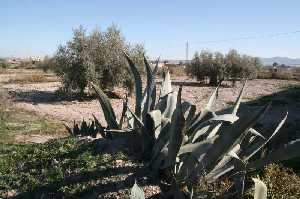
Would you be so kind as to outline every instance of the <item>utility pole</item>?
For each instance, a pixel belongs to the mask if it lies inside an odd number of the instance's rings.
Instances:
[[[186,43],[186,62],[187,64],[189,59],[188,52],[189,54],[189,49],[187,48],[189,48],[188,44],[188,40]]]

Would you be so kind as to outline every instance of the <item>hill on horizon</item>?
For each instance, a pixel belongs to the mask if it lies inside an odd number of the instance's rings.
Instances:
[[[277,64],[282,64],[292,66],[300,66],[300,58],[293,58],[285,57],[281,57],[277,56],[279,57],[263,58],[261,56],[261,59],[263,63],[266,67],[266,65],[271,65],[275,62],[279,63]]]

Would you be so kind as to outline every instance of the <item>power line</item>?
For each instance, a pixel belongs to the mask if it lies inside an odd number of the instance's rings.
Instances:
[[[286,32],[276,33],[260,35],[252,36],[246,36],[240,37],[229,39],[216,40],[204,41],[193,42],[193,44],[196,43],[203,43],[201,44],[210,43],[219,43],[235,41],[242,40],[249,40],[256,39],[271,38],[285,36],[289,35],[296,34],[300,33],[300,30],[298,30],[296,31]]]
[[[267,38],[271,38],[282,37],[295,34],[299,34],[300,32],[300,30],[295,30],[297,31],[284,32],[280,32],[267,34],[253,35],[239,37],[228,39],[211,40],[205,41],[190,41],[188,42],[192,45],[197,44],[201,44],[218,43],[222,43],[234,41],[245,40],[262,39]],[[175,42],[177,43],[168,44],[164,44],[169,47],[179,46],[183,46],[185,44],[182,42]]]

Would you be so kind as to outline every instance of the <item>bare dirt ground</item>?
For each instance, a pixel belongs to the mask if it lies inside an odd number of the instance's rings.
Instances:
[[[57,82],[48,82],[46,83],[22,84],[8,84],[4,85],[15,98],[15,102],[16,106],[27,110],[34,111],[42,115],[46,115],[67,123],[71,122],[74,120],[79,121],[83,119],[87,119],[92,118],[92,114],[98,117],[104,123],[103,114],[100,106],[97,100],[80,101],[76,100],[72,101],[61,100],[56,94],[55,91],[59,88],[60,84]],[[296,81],[280,80],[252,80],[248,81],[244,96],[243,101],[248,101],[256,99],[262,96],[270,95],[270,94],[278,92],[284,89],[285,87],[293,85],[300,85],[300,82]],[[196,104],[199,111],[204,106],[213,91],[214,87],[187,87],[189,86],[183,88],[183,98]],[[242,85],[238,82],[236,87],[222,87],[219,92],[219,96],[216,105],[215,110],[220,110],[226,108],[234,102],[240,90]],[[111,99],[112,105],[118,117],[120,117],[122,110],[122,100],[118,99]],[[124,89],[118,88],[116,92],[124,95]],[[132,96],[130,99],[131,106],[133,107],[134,98]],[[178,87],[174,86],[175,91]]]
[[[60,97],[56,92],[60,86],[59,82],[55,81],[57,78],[50,74],[45,74],[41,71],[16,69],[9,70],[4,73],[0,74],[0,85],[8,90],[13,99],[15,106],[26,110],[33,111],[40,115],[49,117],[64,123],[70,124],[74,121],[88,120],[92,118],[93,113],[102,123],[105,124],[104,116],[100,106],[96,99],[82,100],[67,100]],[[257,79],[248,81],[243,100],[243,102],[254,101],[262,97],[276,93],[280,93],[288,87],[300,85],[300,81],[288,80]],[[286,111],[289,111],[289,120],[292,122],[300,123],[300,106],[299,102],[294,102],[287,105],[277,106],[273,107],[268,113],[264,120],[269,126],[274,126]],[[183,98],[196,104],[198,111],[203,108],[214,89],[213,87],[205,86],[198,87],[186,86],[183,89]],[[225,82],[225,86],[220,88],[217,102],[215,108],[216,111],[225,109],[231,106],[234,102],[242,86],[242,82],[237,82],[236,86],[231,88],[231,82]],[[120,118],[122,110],[122,99],[111,99],[111,102],[118,118]],[[30,83],[22,81],[29,78],[29,82],[35,80],[30,78],[33,74],[42,76],[43,81],[39,82]],[[188,77],[175,77],[172,81],[181,82],[187,82],[192,80]],[[121,88],[116,88],[115,92],[124,97],[125,91]],[[130,107],[134,108],[134,97],[129,97]],[[256,108],[255,106],[242,112],[249,114]],[[173,86],[174,91],[178,89],[178,86]]]

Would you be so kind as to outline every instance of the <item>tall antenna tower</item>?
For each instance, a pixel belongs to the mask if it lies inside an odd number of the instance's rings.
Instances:
[[[188,40],[186,43],[186,63],[188,63],[189,59],[189,54],[188,56],[189,51]]]

